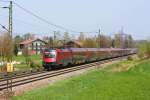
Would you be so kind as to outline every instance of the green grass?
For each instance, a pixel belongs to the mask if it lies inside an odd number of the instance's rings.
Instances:
[[[15,55],[14,60],[17,61],[25,62],[25,57],[22,55],[18,55],[20,56],[16,56]],[[28,56],[33,60],[37,60],[38,61],[42,59],[42,56],[40,55],[30,55],[32,56]]]
[[[22,55],[17,55],[19,56],[15,56],[14,59],[16,61],[21,62],[25,61],[25,57]]]
[[[26,70],[31,69],[29,68],[31,67],[26,64],[15,64],[14,66],[15,70]]]
[[[40,89],[36,89],[34,90],[17,97],[15,97],[11,100],[150,100],[150,60],[145,60],[147,61],[140,61],[142,62],[136,61],[124,61],[110,65],[102,70],[98,69],[79,76],[64,80],[65,81],[57,82],[56,84],[46,87]],[[125,64],[128,66],[132,66],[129,71],[124,71],[118,72],[112,71],[110,70],[116,67],[120,67]]]
[[[26,62],[25,61],[25,57],[22,55],[18,55],[20,56],[15,56],[14,59],[15,61],[20,62],[22,63],[20,64],[18,64],[14,65],[17,70],[26,70],[30,69],[30,66],[27,66]],[[33,55],[29,56],[31,60],[36,64],[34,65],[42,66],[42,56],[40,55]]]

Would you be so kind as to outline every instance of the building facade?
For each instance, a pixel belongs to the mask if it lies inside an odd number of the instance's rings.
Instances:
[[[23,41],[20,43],[19,44],[19,50],[18,54],[21,55],[23,53],[23,49],[27,49],[30,53],[31,54],[40,54],[42,49],[44,48],[47,43],[47,42],[44,41],[40,39],[37,39],[33,40],[27,40]]]

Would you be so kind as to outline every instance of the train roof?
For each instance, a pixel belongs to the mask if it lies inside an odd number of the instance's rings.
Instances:
[[[79,52],[90,51],[118,51],[127,50],[132,50],[130,49],[115,48],[63,48],[65,49],[60,49],[60,50],[65,52],[66,51],[70,50],[75,52]]]
[[[137,50],[134,48],[125,48],[127,49],[119,48],[47,48],[44,50],[48,51],[46,50],[55,50],[55,49],[65,52],[71,51],[75,52],[79,52],[92,51],[116,51],[129,50]]]

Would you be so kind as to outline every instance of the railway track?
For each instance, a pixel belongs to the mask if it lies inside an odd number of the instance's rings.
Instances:
[[[47,72],[41,69],[36,69],[32,70],[20,71],[16,71],[9,73],[4,72],[6,73],[0,73],[0,81],[1,81],[5,78],[10,76],[10,75],[14,77],[14,76],[18,76],[23,77],[26,75],[32,75],[41,73],[45,72]]]
[[[44,73],[48,72],[44,70],[39,69],[41,70],[32,70],[19,72],[15,73],[16,72],[8,73],[3,74],[5,75],[0,75],[0,82],[5,81],[11,77],[11,79],[13,79],[25,77],[33,75],[35,75]]]
[[[29,72],[25,73],[17,73],[19,74],[12,73],[12,75],[7,75],[2,78],[0,78],[0,91],[1,91],[8,88],[13,87],[14,87],[25,84],[33,82],[44,79],[60,75],[67,73],[68,73],[79,70],[84,69],[95,66],[106,63],[112,61],[128,57],[129,56],[122,56],[124,57],[119,57],[111,59],[104,60],[100,61],[87,64],[77,66],[64,69],[52,71],[49,71],[49,72],[41,70],[42,71],[38,71],[27,73]],[[12,82],[11,86],[7,86],[7,80],[12,80]]]

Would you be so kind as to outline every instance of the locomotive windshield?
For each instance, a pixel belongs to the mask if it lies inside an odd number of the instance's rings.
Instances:
[[[45,57],[48,58],[55,58],[56,57],[56,53],[55,50],[45,50]]]

